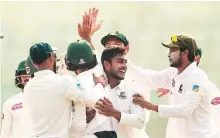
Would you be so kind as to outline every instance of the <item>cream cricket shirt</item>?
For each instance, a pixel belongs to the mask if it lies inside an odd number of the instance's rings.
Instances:
[[[22,138],[21,131],[21,126],[22,108],[23,108],[22,103],[23,94],[20,91],[20,93],[13,96],[6,101],[3,105],[2,121],[1,134],[1,138]]]
[[[182,138],[218,138],[213,131],[213,126],[211,122],[211,109],[210,98],[211,94],[210,87],[210,82],[204,74],[201,69],[198,69],[195,63],[192,63],[180,74],[174,76],[173,78],[171,91],[173,96],[173,105],[160,105],[158,109],[161,116],[170,117],[168,122],[167,129],[167,138],[177,138],[175,137]],[[173,127],[169,128],[169,126],[178,126],[174,131]]]
[[[97,137],[93,134],[96,132],[106,131],[110,131],[114,130],[113,127],[110,122],[111,119],[105,116],[98,114],[98,112],[96,112],[96,114],[94,118],[88,123],[85,131],[80,133],[81,132],[76,132],[75,126],[81,124],[82,126],[85,122],[85,119],[81,118],[81,119],[73,117],[72,120],[70,131],[71,134],[78,138],[92,138]],[[95,95],[95,93],[97,96],[96,100],[104,97],[104,91],[103,87],[99,84],[95,86],[95,83],[94,83],[92,74],[94,73],[99,76],[103,74],[103,70],[99,67],[101,66],[95,66],[95,67],[87,71],[83,72],[78,75],[77,74],[78,86],[79,88],[84,91],[88,91],[88,93]],[[74,117],[75,116],[78,114],[83,114],[86,107],[84,106],[79,107],[79,106],[76,105],[75,107],[75,111],[72,113]],[[101,94],[98,94],[96,93],[100,93]],[[78,113],[80,112],[81,110],[81,113]]]
[[[135,138],[138,136],[136,132],[135,134],[134,128],[138,129],[142,129],[145,128],[147,120],[146,117],[147,115],[144,109],[137,105],[133,104],[133,95],[139,91],[140,91],[139,87],[133,82],[124,81],[120,81],[122,82],[117,86],[114,88],[112,90],[108,84],[105,88],[106,97],[113,103],[113,107],[118,110],[121,111],[121,117],[120,121],[119,121],[112,117],[112,124],[115,128],[118,138]]]
[[[24,97],[23,106],[25,118],[25,125],[23,130],[24,138],[37,138],[35,137],[44,138],[69,138],[69,129],[72,101],[76,101],[77,98],[82,95],[81,91],[76,87],[76,81],[72,77],[63,75],[59,75],[50,70],[43,70],[35,73],[34,78],[29,81],[26,85],[24,89]]]

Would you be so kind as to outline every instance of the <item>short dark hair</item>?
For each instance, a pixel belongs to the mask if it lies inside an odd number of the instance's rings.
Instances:
[[[195,56],[194,52],[186,48],[180,48],[180,51],[183,52],[183,51],[188,50],[188,60],[191,62],[193,62],[195,58]]]
[[[107,48],[102,52],[101,60],[102,66],[105,60],[106,61],[111,62],[112,58],[114,58],[116,56],[121,55],[125,55],[126,54],[126,50],[125,47],[119,46],[111,46]]]

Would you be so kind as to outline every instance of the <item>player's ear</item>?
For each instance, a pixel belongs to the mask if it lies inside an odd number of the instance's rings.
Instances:
[[[106,71],[110,70],[111,65],[110,62],[106,61],[103,62],[104,70],[108,70]]]
[[[200,61],[200,56],[198,55],[196,56],[195,57],[195,62],[199,63]]]
[[[130,47],[128,44],[126,47],[125,45],[126,53],[127,55],[128,51],[129,53]]]

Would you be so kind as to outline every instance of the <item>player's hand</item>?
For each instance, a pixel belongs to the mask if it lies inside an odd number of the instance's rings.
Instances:
[[[86,107],[86,123],[88,123],[94,118],[96,114],[96,110],[93,109],[89,107]]]
[[[108,117],[113,117],[117,119],[118,120],[120,120],[121,116],[121,112],[115,109],[114,109],[113,105],[110,100],[104,97],[104,99],[100,99],[96,104],[95,107],[98,111],[98,113]]]
[[[104,87],[108,84],[108,80],[106,76],[107,75],[102,74],[104,75],[96,76],[93,72],[93,79],[95,83],[96,84],[101,83],[103,86]]]
[[[89,11],[84,13],[86,14],[83,15],[83,20],[82,24],[78,24],[78,32],[79,36],[88,41],[87,39],[91,39],[92,35],[98,30],[99,30],[101,26],[103,21],[100,21],[100,22],[98,25],[97,22],[98,9],[94,8],[93,9],[89,9]]]
[[[143,108],[150,110],[152,109],[153,104],[145,100],[143,96],[139,94],[135,94],[133,95],[134,99],[133,97],[133,103],[137,105],[139,105]]]
[[[167,89],[159,88],[158,90],[157,88],[158,97],[161,97],[169,93],[169,90]]]

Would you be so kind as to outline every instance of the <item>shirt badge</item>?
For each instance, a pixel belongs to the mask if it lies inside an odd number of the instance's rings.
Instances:
[[[182,93],[183,89],[183,84],[181,84],[178,91],[180,93]]]
[[[127,97],[125,94],[125,92],[120,92],[119,98],[122,99],[126,99]]]
[[[219,105],[220,103],[220,97],[215,97],[211,102],[212,105]]]
[[[194,92],[198,92],[199,91],[199,87],[201,86],[195,85],[194,84],[192,89]]]

